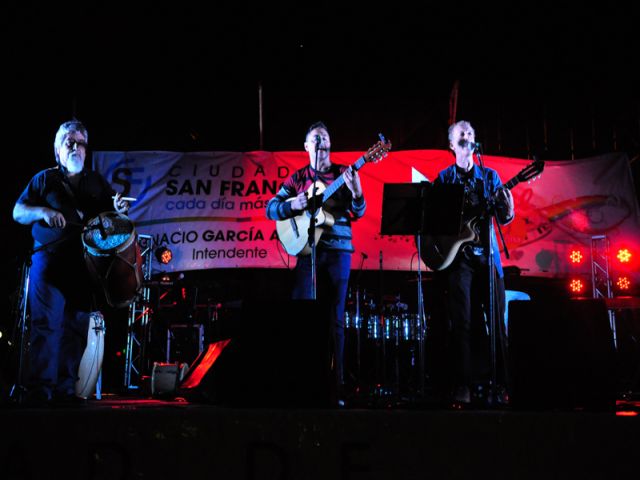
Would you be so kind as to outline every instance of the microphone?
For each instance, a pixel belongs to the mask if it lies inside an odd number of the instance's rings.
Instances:
[[[315,135],[314,138],[316,145],[319,146],[322,142],[321,136],[319,135]]]
[[[464,139],[460,139],[458,143],[460,147],[466,147],[470,150],[472,151],[476,151],[481,148],[481,146],[480,142],[473,142],[466,140],[463,138]]]
[[[367,259],[368,257],[368,255],[366,253],[362,252],[361,251],[361,255],[363,259]]]

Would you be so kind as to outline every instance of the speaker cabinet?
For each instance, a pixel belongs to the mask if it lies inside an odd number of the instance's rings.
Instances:
[[[330,325],[328,308],[314,300],[290,300],[286,301],[261,301],[243,302],[233,318],[226,318],[229,341],[196,387],[182,393],[191,399],[229,406],[278,407],[329,407],[335,394],[333,376],[331,372]]]
[[[532,409],[572,409],[579,408],[601,410],[615,409],[615,354],[611,329],[606,306],[603,299],[566,299],[550,298],[545,300],[523,301],[513,301],[509,303],[509,336],[510,398],[513,408]]]

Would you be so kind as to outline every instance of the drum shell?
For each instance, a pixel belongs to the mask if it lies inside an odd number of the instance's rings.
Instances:
[[[106,225],[105,232],[107,239],[113,234],[112,230],[119,228],[127,232],[125,240],[113,248],[103,248],[96,246],[86,234],[83,235],[84,253],[85,261],[88,271],[94,282],[102,291],[105,301],[110,307],[119,308],[128,306],[135,298],[143,283],[142,260],[140,248],[137,239],[137,235],[132,223],[126,216],[112,212],[100,213],[102,218],[96,221],[98,217],[89,221],[89,226],[103,220]]]
[[[400,322],[399,336],[401,341],[411,341],[420,339],[420,334],[419,315],[414,313],[405,313],[401,315]]]
[[[96,392],[96,385],[102,368],[104,353],[104,343],[105,327],[104,316],[98,312],[94,312],[90,314],[88,325],[87,342],[78,369],[78,378],[75,386],[76,396],[86,399]]]

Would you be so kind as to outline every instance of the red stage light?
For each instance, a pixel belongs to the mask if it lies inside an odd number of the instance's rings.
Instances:
[[[618,411],[616,412],[616,416],[627,416],[629,417],[638,416],[638,412],[630,410],[628,411],[624,410],[626,411]]]
[[[167,264],[171,262],[173,256],[172,252],[168,247],[164,246],[159,246],[161,247],[156,248],[155,253],[156,259],[161,263],[166,265]]]
[[[630,290],[631,286],[631,282],[629,278],[625,276],[621,276],[623,277],[618,277],[615,284],[618,289],[622,291],[626,291]]]
[[[630,250],[626,248],[620,248],[617,252],[616,257],[621,264],[625,264],[626,265],[630,263],[632,258],[632,254]]]
[[[585,285],[582,279],[576,278],[570,280],[569,285],[569,289],[571,293],[575,294],[579,294],[584,292],[585,290]]]
[[[575,249],[570,251],[569,257],[570,263],[575,265],[580,264],[584,261],[584,256],[581,250]]]

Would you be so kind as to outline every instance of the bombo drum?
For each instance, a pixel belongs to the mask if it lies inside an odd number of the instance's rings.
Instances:
[[[127,216],[114,212],[104,212],[89,221],[82,234],[85,261],[89,272],[95,282],[101,290],[108,305],[115,308],[128,306],[135,298],[143,283],[142,260],[136,232],[133,224]]]
[[[79,365],[78,376],[75,387],[76,395],[81,398],[87,399],[95,392],[97,382],[102,366],[104,354],[104,341],[105,329],[104,316],[99,312],[92,312],[89,316],[89,320],[87,336],[87,343]]]

